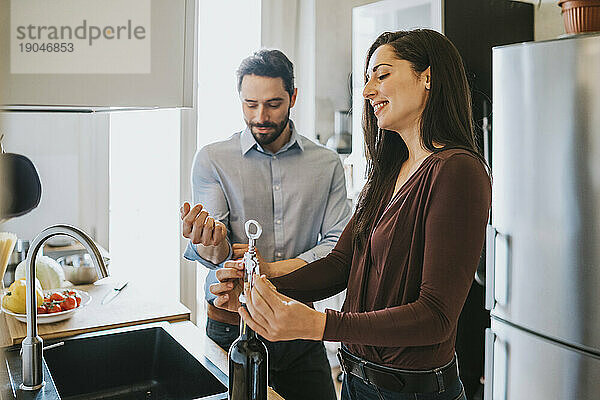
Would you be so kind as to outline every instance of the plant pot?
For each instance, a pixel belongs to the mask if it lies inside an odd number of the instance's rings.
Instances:
[[[570,34],[588,32],[593,32],[600,31],[600,0],[560,0],[558,3],[562,10],[563,19],[565,26],[566,33]]]

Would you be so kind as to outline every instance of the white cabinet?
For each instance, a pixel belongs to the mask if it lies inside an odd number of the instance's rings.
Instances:
[[[196,45],[197,0],[63,0],[49,2],[45,0],[0,0],[0,47],[3,55],[0,59],[0,107],[4,109],[26,109],[71,107],[87,109],[118,108],[193,107],[194,50]]]

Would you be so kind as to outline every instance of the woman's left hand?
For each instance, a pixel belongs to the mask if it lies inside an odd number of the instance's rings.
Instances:
[[[269,341],[278,341],[299,339],[322,340],[326,321],[326,314],[317,311],[293,299],[278,293],[275,287],[263,276],[255,276],[253,291],[246,291],[247,310],[242,307],[238,308],[238,312],[251,329]]]

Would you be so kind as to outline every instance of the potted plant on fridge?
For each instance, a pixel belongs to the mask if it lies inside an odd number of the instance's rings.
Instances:
[[[566,33],[570,34],[587,32],[585,33],[600,31],[600,0],[559,0],[558,5],[562,10],[563,19],[565,26]]]

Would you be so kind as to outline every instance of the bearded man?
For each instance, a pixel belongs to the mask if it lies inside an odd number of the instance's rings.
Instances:
[[[237,72],[237,86],[247,127],[226,140],[205,146],[196,154],[191,175],[194,207],[187,203],[182,206],[183,235],[190,240],[184,256],[211,269],[205,284],[207,307],[207,335],[227,351],[239,334],[239,315],[215,306],[210,286],[218,283],[214,272],[227,260],[240,258],[248,247],[244,226],[246,220],[255,219],[262,225],[263,232],[255,247],[259,249],[260,271],[271,276],[284,275],[327,255],[334,246],[350,217],[350,207],[347,200],[343,170],[338,154],[298,134],[290,117],[290,111],[296,102],[297,90],[294,86],[293,65],[281,51],[264,49],[243,60]],[[302,399],[336,400],[331,374],[323,342],[300,340],[273,343],[262,339],[268,348],[269,384],[287,400]]]

